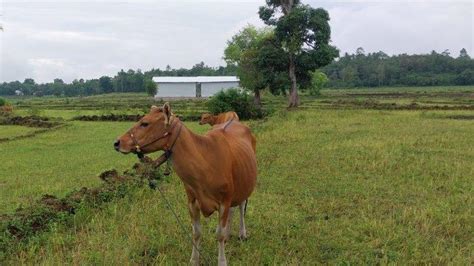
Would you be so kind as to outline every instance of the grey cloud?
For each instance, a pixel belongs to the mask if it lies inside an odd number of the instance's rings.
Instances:
[[[216,66],[224,63],[221,59],[227,40],[247,23],[262,25],[257,14],[258,7],[265,1],[216,1],[140,1],[131,3],[112,1],[53,1],[37,3],[7,0],[3,7],[5,32],[0,33],[0,81],[19,80],[29,77],[42,82],[58,77],[70,82],[73,78],[92,78],[114,74],[121,69],[148,69],[170,65],[174,67],[189,67],[200,61]],[[353,52],[360,45],[368,51],[382,50],[389,53],[426,53],[434,49],[440,51],[449,48],[454,55],[464,46],[473,55],[472,2],[400,2],[328,1],[303,1],[314,6],[321,5],[330,11],[333,43],[344,52]]]

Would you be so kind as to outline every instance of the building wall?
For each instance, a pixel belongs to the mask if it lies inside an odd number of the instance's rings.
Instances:
[[[225,90],[226,89],[232,88],[239,87],[239,83],[237,82],[227,82],[223,83],[202,83],[202,97],[208,97],[213,95],[223,89]]]
[[[194,82],[192,83],[157,83],[158,85],[158,91],[155,97],[195,97],[196,95],[196,91],[195,84]]]
[[[196,83],[158,83],[158,91],[155,97],[196,97]],[[238,82],[220,82],[216,83],[201,83],[201,97],[208,97],[213,95],[221,90],[240,86]]]

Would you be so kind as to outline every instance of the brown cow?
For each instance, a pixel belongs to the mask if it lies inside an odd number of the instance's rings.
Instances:
[[[238,121],[239,121],[239,117],[238,117],[237,113],[236,113],[232,111],[228,111],[230,112],[221,113],[217,115],[213,115],[210,113],[203,113],[201,116],[200,122],[199,123],[200,125],[209,124],[213,126],[217,124],[221,124],[231,120]]]
[[[255,138],[248,127],[237,121],[231,121],[225,124],[217,125],[204,136],[198,135],[189,130],[171,111],[170,104],[166,103],[162,108],[155,107],[127,132],[119,138],[114,144],[115,149],[123,153],[131,153],[144,154],[162,150],[171,157],[173,168],[184,184],[188,200],[188,206],[192,221],[193,235],[193,248],[191,258],[191,263],[199,265],[199,249],[201,234],[200,213],[207,217],[217,210],[219,214],[219,220],[217,232],[218,246],[218,265],[227,265],[224,249],[225,241],[229,238],[232,207],[240,207],[240,238],[246,238],[246,230],[244,220],[245,204],[255,187],[257,172],[257,164],[254,149]]]

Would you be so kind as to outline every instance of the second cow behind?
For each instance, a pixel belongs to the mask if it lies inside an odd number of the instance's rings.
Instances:
[[[236,113],[232,111],[228,111],[230,112],[221,113],[217,115],[213,115],[210,113],[203,113],[201,116],[199,124],[202,125],[207,124],[211,124],[209,125],[213,126],[217,124],[221,124],[231,120],[235,121],[239,121],[239,117],[238,117],[237,113]]]

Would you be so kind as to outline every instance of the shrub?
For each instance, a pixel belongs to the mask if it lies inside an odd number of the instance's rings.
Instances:
[[[149,79],[145,81],[145,86],[147,94],[151,96],[155,96],[158,90],[158,86],[157,85],[153,80]]]
[[[329,80],[327,76],[322,72],[318,70],[312,73],[312,74],[310,90],[309,89],[310,95],[320,95],[320,92],[323,87],[327,84]]]
[[[240,119],[262,118],[264,115],[263,111],[254,105],[252,97],[245,92],[241,90],[237,89],[230,89],[226,90],[223,90],[212,96],[210,100],[206,103],[208,109],[211,113],[216,114],[231,111],[235,111],[238,115]]]
[[[0,107],[6,105],[6,100],[2,98],[0,98]]]

